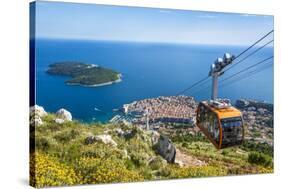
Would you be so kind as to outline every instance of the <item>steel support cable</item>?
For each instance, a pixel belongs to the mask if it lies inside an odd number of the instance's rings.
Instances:
[[[241,71],[234,73],[236,74],[231,75],[225,79],[220,83],[222,83],[240,74],[245,72],[246,71],[259,65],[267,61],[268,60],[273,58],[273,56],[272,56],[270,57],[269,57],[265,59],[263,59],[263,60],[256,63],[242,70],[239,70]],[[205,90],[210,88],[212,86],[207,86],[209,87],[206,87],[200,90],[195,92],[194,94],[198,94],[197,93]]]
[[[245,53],[257,44],[268,36],[275,31],[273,30],[272,30],[269,32],[257,41],[254,43],[249,47],[236,56],[234,59],[236,59]]]
[[[208,76],[196,82],[192,85],[178,93],[175,95],[177,96],[186,92],[194,87],[204,81],[208,79],[210,77]]]
[[[245,77],[246,79],[248,75],[255,74],[256,71],[257,73],[263,70],[263,69],[267,69],[267,68],[272,66],[272,62],[270,63],[269,63],[265,65],[258,67],[256,67],[258,68],[254,70],[249,72],[245,72],[244,74],[240,75],[237,76],[239,77],[236,77],[229,81],[225,83],[223,83],[219,86],[221,87],[230,84],[228,83],[236,82],[236,80],[243,80],[241,79]]]
[[[250,69],[263,63],[267,61],[268,60],[272,59],[274,57],[272,56],[270,57],[269,57],[250,66],[245,68],[246,69],[240,70],[241,71],[234,73],[236,74],[233,74],[230,76],[224,79],[222,82],[224,82],[234,77],[239,74],[244,72]]]
[[[271,64],[267,65],[262,67],[262,69],[258,69],[254,71],[250,72],[244,75],[246,76],[242,77],[241,77],[237,79],[236,79],[231,82],[226,83],[220,86],[221,87],[225,87],[232,84],[247,78],[252,76],[271,67],[272,67],[273,63],[272,65],[272,61]]]
[[[272,33],[273,33],[274,30],[272,30],[269,32],[261,38],[246,49],[236,56],[234,60],[236,59],[245,53],[257,44],[264,39],[269,35]],[[202,79],[196,82],[190,86],[178,93],[175,95],[177,96],[186,92],[193,88],[197,85],[198,85],[202,82],[203,82],[209,78],[211,76],[207,76]]]
[[[232,64],[225,70],[223,71],[226,72],[237,65],[238,65],[253,55],[265,47],[269,44],[273,42],[275,40],[272,40],[270,41],[258,48],[254,51],[252,52],[248,55],[239,61]]]
[[[273,42],[275,40],[272,40],[268,42],[263,45],[248,55],[239,61],[234,64],[230,65],[232,66],[230,67],[223,72],[225,72],[237,65],[244,61],[256,53],[260,50],[267,46],[269,44]],[[206,90],[208,88],[210,88],[210,86],[203,88],[203,90],[199,90],[195,91],[194,95],[195,94],[196,94],[201,91]],[[203,83],[200,85],[202,86],[206,83],[207,83],[208,80]]]

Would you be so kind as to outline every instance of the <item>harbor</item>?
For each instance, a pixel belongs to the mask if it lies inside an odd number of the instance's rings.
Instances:
[[[151,129],[158,129],[163,123],[167,127],[172,126],[170,125],[177,126],[189,126],[195,124],[196,110],[196,103],[193,97],[185,96],[162,96],[155,98],[150,98],[137,101],[133,101],[132,103],[128,104],[124,104],[121,111],[122,113],[114,116],[110,121],[112,123],[116,123],[121,122],[138,125],[143,128],[148,127]]]

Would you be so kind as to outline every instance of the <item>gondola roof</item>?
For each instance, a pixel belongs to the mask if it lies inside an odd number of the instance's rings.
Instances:
[[[232,106],[225,108],[217,108],[213,107],[206,102],[202,102],[205,103],[203,104],[209,107],[212,111],[216,113],[219,117],[221,119],[233,117],[241,117],[242,115],[242,114],[239,110]]]

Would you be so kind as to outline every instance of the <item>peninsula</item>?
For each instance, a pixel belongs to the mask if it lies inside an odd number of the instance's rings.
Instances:
[[[121,81],[121,74],[113,70],[106,68],[93,64],[88,64],[80,62],[58,62],[49,65],[49,69],[47,71],[48,74],[57,75],[68,76],[72,78],[64,82],[67,84],[72,85],[78,85],[90,87],[95,87],[113,84]]]

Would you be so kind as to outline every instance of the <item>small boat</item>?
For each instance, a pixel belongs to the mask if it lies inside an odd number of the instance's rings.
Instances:
[[[101,110],[95,107],[94,110],[97,111],[101,111]]]

